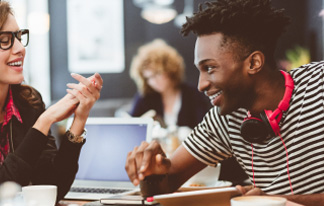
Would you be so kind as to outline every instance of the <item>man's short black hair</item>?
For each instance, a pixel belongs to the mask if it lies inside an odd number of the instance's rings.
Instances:
[[[199,10],[191,18],[187,17],[187,21],[183,26],[181,32],[183,36],[188,35],[191,31],[198,36],[221,32],[224,36],[224,44],[228,41],[239,43],[239,47],[238,54],[240,58],[246,57],[250,53],[257,50],[262,51],[268,59],[268,63],[273,66],[274,62],[273,57],[277,41],[282,33],[290,22],[290,18],[284,14],[284,9],[276,9],[271,6],[271,0],[216,0],[218,1],[208,2],[199,5]]]

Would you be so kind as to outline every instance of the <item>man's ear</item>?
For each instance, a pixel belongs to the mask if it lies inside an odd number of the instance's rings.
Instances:
[[[247,60],[249,61],[250,68],[249,66],[248,73],[251,74],[255,74],[259,72],[264,66],[265,57],[263,53],[260,51],[253,51],[255,52],[251,53]]]

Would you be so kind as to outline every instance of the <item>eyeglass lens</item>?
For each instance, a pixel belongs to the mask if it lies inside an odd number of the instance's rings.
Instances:
[[[21,43],[25,48],[28,44],[29,38],[29,31],[24,29],[16,32],[12,32],[8,31],[0,32],[0,48],[5,50],[10,49],[13,45],[16,37]]]

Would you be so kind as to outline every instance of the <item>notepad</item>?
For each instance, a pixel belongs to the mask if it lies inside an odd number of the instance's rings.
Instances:
[[[230,198],[241,195],[241,193],[234,187],[227,187],[225,188],[203,189],[204,190],[181,191],[181,187],[178,192],[167,194],[157,195],[153,196],[154,200],[158,202],[164,206],[176,206],[180,205],[191,206],[230,206]]]
[[[154,199],[148,199],[144,198],[141,196],[139,191],[137,191],[133,193],[116,195],[108,198],[104,198],[100,199],[100,203],[106,205],[155,205],[159,204],[158,202],[153,200]]]

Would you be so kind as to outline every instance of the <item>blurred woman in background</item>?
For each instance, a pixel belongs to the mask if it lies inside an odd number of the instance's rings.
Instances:
[[[185,66],[182,56],[174,48],[170,46],[164,41],[160,39],[157,39],[140,47],[137,53],[133,58],[130,70],[130,75],[137,85],[138,91],[134,99],[131,115],[136,117],[142,115],[150,110],[154,110],[156,114],[156,119],[160,120],[162,126],[167,127],[172,125],[181,126],[186,126],[192,128],[198,124],[211,106],[207,98],[195,88],[184,83],[184,70]]]

